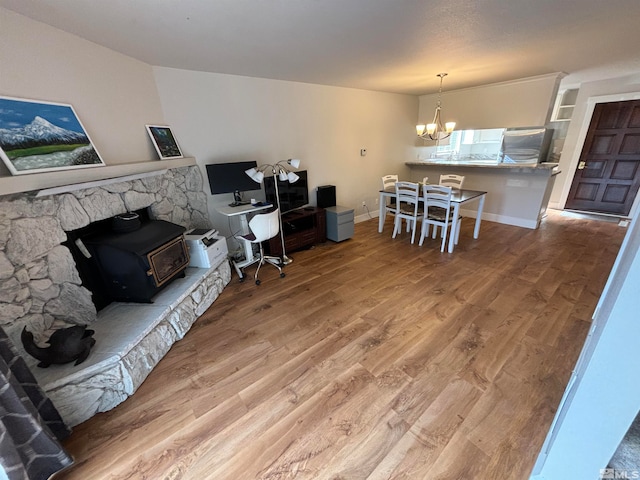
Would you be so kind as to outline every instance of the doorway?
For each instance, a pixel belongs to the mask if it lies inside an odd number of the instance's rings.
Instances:
[[[578,164],[565,206],[566,209],[615,215],[628,216],[640,186],[640,100],[597,103],[594,109]]]

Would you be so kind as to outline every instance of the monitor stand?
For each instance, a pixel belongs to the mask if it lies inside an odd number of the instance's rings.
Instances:
[[[244,201],[242,199],[242,195],[240,191],[237,190],[233,192],[234,198],[234,202],[227,204],[231,207],[236,207],[250,204],[250,202]]]

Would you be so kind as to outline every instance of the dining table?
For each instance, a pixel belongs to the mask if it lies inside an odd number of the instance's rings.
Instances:
[[[477,201],[477,212],[473,236],[476,240],[479,236],[482,213],[487,192],[468,189],[452,189],[451,203],[453,207],[453,220],[451,228],[451,232],[456,232],[457,227],[460,217],[459,213],[461,205],[475,201]],[[386,199],[396,197],[395,187],[379,190],[379,222],[378,231],[380,234],[383,230],[386,214]],[[455,239],[455,235],[450,235],[448,246],[448,252],[452,254],[454,247]],[[420,199],[423,203],[424,199],[421,195]]]

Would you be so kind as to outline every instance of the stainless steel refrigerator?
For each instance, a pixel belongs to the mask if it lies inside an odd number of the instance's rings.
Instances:
[[[525,164],[534,164],[546,161],[551,142],[553,130],[545,127],[525,127],[521,128],[506,128],[503,134],[501,149],[499,156],[501,163]]]

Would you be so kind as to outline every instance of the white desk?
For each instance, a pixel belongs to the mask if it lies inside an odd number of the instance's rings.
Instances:
[[[259,206],[249,205],[251,204],[234,207],[226,206],[217,208],[217,211],[221,214],[228,217],[238,217],[240,222],[242,234],[249,233],[248,219],[247,216],[256,212],[268,209],[273,207],[273,204],[268,204]],[[241,280],[244,276],[242,269],[256,261],[250,243],[245,241],[243,243],[245,259],[239,262],[231,261]]]
[[[474,233],[474,238],[477,239],[479,235],[482,213],[487,192],[485,191],[480,191],[464,189],[459,190],[453,189],[451,201],[454,207],[453,216],[453,223],[451,229],[452,233],[456,231],[459,215],[460,205],[476,200],[478,200],[478,206],[477,215],[475,220]],[[386,213],[386,199],[395,197],[395,190],[388,189],[386,190],[380,190],[380,194],[379,203],[380,207],[379,212],[379,226],[378,230],[380,234],[383,229]],[[455,235],[450,235],[448,249],[449,253],[453,252]]]

